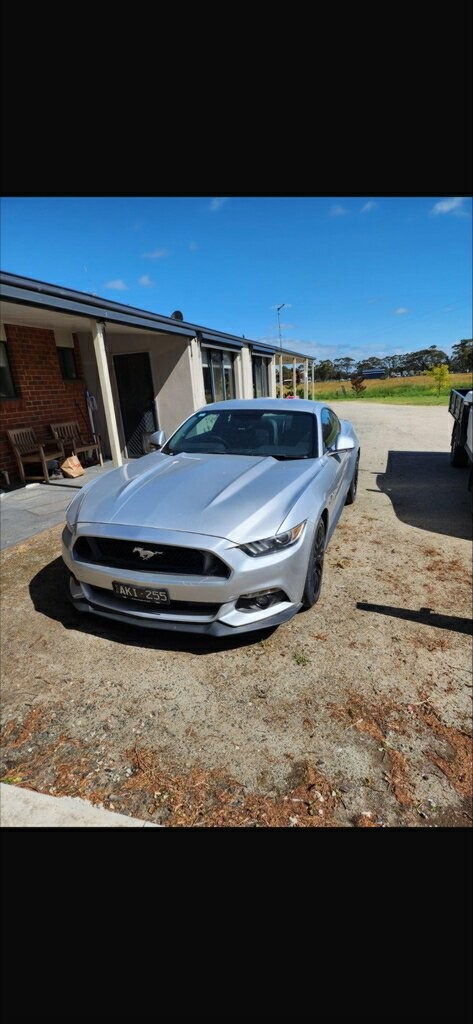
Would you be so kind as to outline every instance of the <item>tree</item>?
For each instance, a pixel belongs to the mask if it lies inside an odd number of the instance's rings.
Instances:
[[[449,380],[449,368],[447,364],[443,363],[436,366],[431,367],[431,369],[427,371],[428,375],[432,377],[437,387],[438,395],[442,388],[448,386]]]
[[[448,358],[447,354],[435,346],[432,346],[428,348],[405,354],[402,358],[402,371],[428,371],[433,366],[443,363],[448,364]]]
[[[314,366],[314,376],[316,380],[323,381],[335,378],[336,371],[333,362],[330,360],[324,360]]]
[[[350,357],[341,357],[334,360],[334,364],[338,375],[338,380],[342,379],[342,374],[344,375],[345,379],[348,378],[352,368],[355,364],[355,360]]]
[[[447,365],[447,369],[448,367],[449,359],[446,353],[439,349],[434,345],[429,347],[427,351],[427,358],[430,362],[430,366],[439,366],[442,364]]]
[[[403,356],[398,354],[393,354],[393,355],[384,357],[383,361],[386,366],[389,373],[392,374],[399,372],[402,368]]]
[[[452,354],[451,369],[457,372],[469,372],[473,370],[473,340],[469,339],[464,339],[452,346]]]

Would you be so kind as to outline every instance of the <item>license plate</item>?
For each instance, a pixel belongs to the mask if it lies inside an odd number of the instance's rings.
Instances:
[[[152,588],[138,587],[114,581],[112,585],[113,590],[116,595],[122,598],[156,604],[166,605],[170,602],[168,591],[163,589],[156,589]]]

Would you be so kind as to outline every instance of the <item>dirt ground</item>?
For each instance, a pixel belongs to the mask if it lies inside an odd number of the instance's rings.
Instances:
[[[55,795],[76,795],[127,814],[173,826],[320,827],[465,826],[471,823],[471,511],[466,470],[451,469],[448,458],[451,419],[446,409],[332,403],[338,414],[353,419],[363,448],[357,503],[345,509],[326,556],[323,590],[319,605],[269,634],[221,641],[142,631],[77,615],[67,602],[64,573],[59,555],[61,527],[55,527],[3,554],[2,669],[3,726],[0,777],[5,781]]]

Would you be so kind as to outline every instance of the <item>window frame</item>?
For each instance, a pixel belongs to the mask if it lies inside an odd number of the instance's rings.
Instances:
[[[79,379],[79,375],[77,371],[77,366],[74,348],[67,346],[62,346],[56,345],[56,349],[58,356],[58,360],[63,381],[75,381]],[[71,353],[74,372],[72,375],[70,373],[66,372],[67,368],[66,364],[65,353]]]
[[[0,345],[2,346],[5,357],[5,361],[6,381],[10,384],[12,393],[10,394],[0,395],[0,401],[9,401],[18,399],[19,394],[12,371],[9,352],[8,344],[5,339],[0,339]]]
[[[204,346],[201,351],[204,388],[206,404],[235,399],[235,351],[217,348],[209,346]],[[214,370],[218,373],[223,398],[216,398],[216,374]]]

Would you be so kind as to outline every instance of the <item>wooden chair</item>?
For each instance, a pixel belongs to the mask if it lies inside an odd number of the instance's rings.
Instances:
[[[47,484],[50,479],[47,463],[53,460],[65,458],[64,446],[58,441],[50,442],[40,442],[32,428],[27,427],[6,431],[10,443],[15,455],[21,480],[25,485],[27,480],[43,480]],[[42,468],[42,474],[27,473],[25,468],[33,464],[40,464]],[[53,444],[53,450],[46,450]]]
[[[69,421],[67,422],[50,424],[50,428],[53,435],[58,444],[62,444],[67,451],[77,456],[79,452],[83,452],[91,450],[95,451],[101,467],[103,464],[103,458],[100,440],[97,434],[91,435],[87,438],[81,430],[78,421]]]

